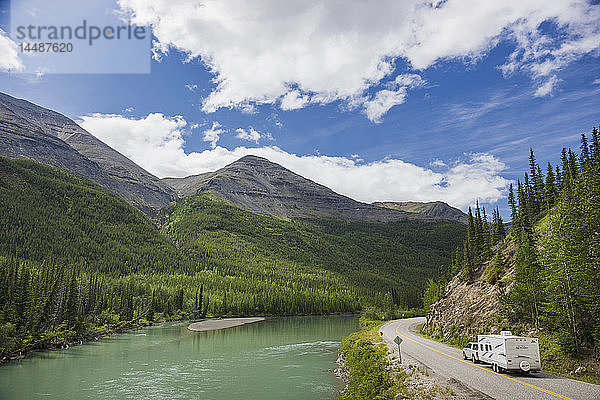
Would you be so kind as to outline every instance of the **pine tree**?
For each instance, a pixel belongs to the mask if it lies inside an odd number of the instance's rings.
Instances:
[[[553,171],[552,165],[548,162],[547,168],[547,172],[545,186],[545,194],[546,212],[554,205],[556,198],[556,188],[555,175]]]
[[[505,229],[504,228],[504,224],[502,219],[498,207],[493,212],[493,226],[492,231],[491,244],[495,246],[503,240],[506,235]]]
[[[517,214],[517,206],[514,194],[514,190],[513,185],[511,182],[509,186],[508,203],[509,204],[511,211],[511,222],[514,224],[516,220]]]
[[[74,326],[77,322],[79,293],[79,289],[77,281],[77,273],[75,268],[72,268],[67,289],[65,292],[66,296],[65,305],[65,310],[64,317],[68,322],[70,326]]]
[[[587,139],[586,135],[583,133],[581,134],[580,157],[580,164],[584,170],[587,166],[590,159],[590,153]]]
[[[531,176],[529,177],[531,178],[530,187],[528,187],[528,194],[532,215],[537,215],[540,211],[541,207],[544,188],[543,179],[539,165],[537,164],[535,156],[532,148],[530,148],[529,164]],[[529,186],[526,178],[526,186]]]
[[[559,165],[557,165],[555,171],[555,193],[558,194],[562,188],[562,183],[563,177],[561,173]]]
[[[598,128],[594,127],[592,133],[592,138],[590,146],[590,151],[592,160],[596,163],[600,162],[600,142]]]

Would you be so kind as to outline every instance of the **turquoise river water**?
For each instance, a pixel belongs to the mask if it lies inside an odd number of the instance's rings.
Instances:
[[[0,367],[0,400],[25,399],[213,399],[217,400],[254,399],[334,399],[341,385],[333,372],[341,338],[358,329],[358,316],[317,316],[279,318],[224,330],[208,332],[192,332],[187,329],[188,323],[168,323],[154,326],[130,333],[111,336],[98,341],[62,350],[41,353],[27,359]]]

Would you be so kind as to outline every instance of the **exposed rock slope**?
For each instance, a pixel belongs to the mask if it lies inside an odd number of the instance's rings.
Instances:
[[[181,197],[206,192],[210,192],[250,211],[275,217],[294,218],[331,217],[386,221],[405,219],[429,219],[422,215],[396,210],[387,209],[356,201],[348,197],[341,195],[322,185],[318,184],[266,159],[255,156],[246,156],[217,171],[183,178],[167,178],[163,180],[178,192]]]
[[[0,93],[0,155],[12,158],[26,158],[64,169],[87,178],[101,185],[151,215],[175,198],[174,191],[154,176],[80,127],[75,122],[61,114],[22,100]]]
[[[459,336],[466,337],[473,337],[482,332],[488,332],[497,333],[508,324],[506,317],[501,313],[502,307],[499,300],[500,293],[507,290],[513,282],[514,270],[514,249],[509,247],[504,249],[505,268],[501,273],[497,282],[493,283],[488,282],[486,272],[492,261],[486,263],[480,266],[476,273],[476,277],[472,282],[468,282],[458,276],[452,279],[446,287],[445,296],[437,302],[432,305],[424,328],[429,332],[450,339],[455,339]]]
[[[466,224],[468,221],[468,215],[458,209],[440,201],[436,201],[434,202],[376,202],[372,204],[381,207],[413,213],[422,214],[427,216],[459,221]]]

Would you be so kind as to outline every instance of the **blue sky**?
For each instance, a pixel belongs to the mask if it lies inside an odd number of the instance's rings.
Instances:
[[[514,5],[515,20],[482,22],[481,33],[471,20],[472,34],[482,38],[466,46],[460,26],[470,21],[460,21],[438,34],[448,42],[421,48],[398,33],[398,47],[385,31],[381,36],[319,50],[314,55],[301,39],[288,39],[291,49],[267,35],[255,34],[256,41],[242,43],[239,35],[202,45],[189,41],[210,39],[210,28],[195,33],[189,26],[207,21],[189,19],[184,12],[171,15],[170,23],[178,18],[185,36],[166,32],[166,16],[149,16],[143,12],[143,2],[128,0],[118,6],[130,12],[138,23],[153,26],[155,37],[164,47],[160,61],[152,60],[151,74],[22,74],[8,67],[0,75],[0,91],[56,110],[82,122],[84,127],[158,176],[184,175],[217,168],[248,152],[265,155],[302,174],[360,200],[444,200],[463,209],[479,198],[490,207],[498,205],[506,217],[506,184],[521,177],[527,168],[528,148],[533,147],[540,163],[557,162],[562,146],[578,147],[579,136],[599,123],[600,68],[597,44],[591,46],[580,39],[594,40],[598,32],[598,6],[584,2],[566,1],[564,7],[588,7],[585,18],[575,14],[562,21],[552,14],[541,14],[515,29],[518,12],[539,12],[534,0],[530,10]],[[313,10],[282,11],[268,1],[258,17],[249,10],[248,19],[260,20],[268,32],[271,21],[281,19],[290,21]],[[328,31],[354,29],[359,36],[371,26],[340,16],[340,22],[325,30],[313,27],[312,36],[321,35],[320,43],[328,43]],[[354,49],[372,42],[391,41],[377,51]],[[567,56],[556,51],[563,43],[580,44]],[[318,57],[337,52],[342,59],[324,62],[321,70]],[[213,24],[246,15],[239,9],[240,15],[211,16]],[[304,100],[284,107],[285,96],[292,94]],[[376,102],[378,94],[391,96],[398,104]],[[219,140],[211,144],[205,133],[214,127]],[[155,13],[174,12],[157,4]],[[290,70],[295,63],[306,64],[306,69]],[[495,23],[498,31],[487,32],[485,26]],[[431,28],[425,22],[418,27],[427,33]],[[209,14],[211,3],[205,3],[202,13]],[[371,69],[379,56],[384,64]],[[456,18],[449,9],[445,21]],[[218,86],[215,77],[228,85]],[[513,59],[512,71],[505,72]],[[491,11],[479,18],[490,18]],[[364,62],[371,56],[374,64]],[[485,178],[471,178],[479,173]],[[440,8],[452,6],[442,2]]]

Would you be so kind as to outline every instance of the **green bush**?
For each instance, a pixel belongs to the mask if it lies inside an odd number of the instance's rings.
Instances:
[[[382,345],[375,345],[368,339],[361,337],[361,332],[357,332],[347,337],[342,341],[341,350],[345,360],[345,366],[349,373],[347,380],[347,387],[341,395],[340,398],[344,400],[375,400],[394,399],[395,395],[393,388],[394,386],[391,375],[390,368],[386,359],[386,351]]]

